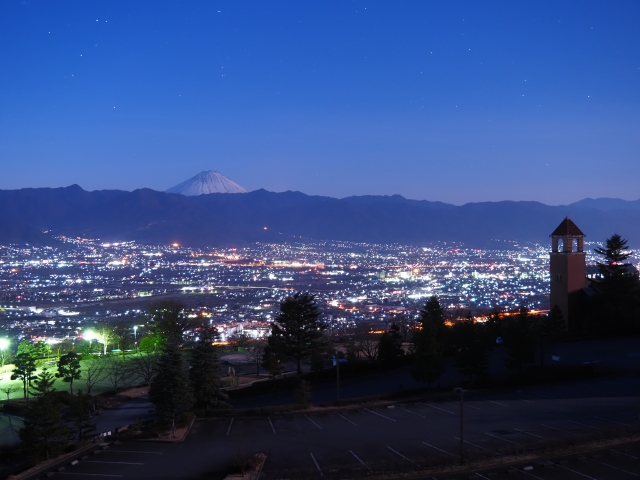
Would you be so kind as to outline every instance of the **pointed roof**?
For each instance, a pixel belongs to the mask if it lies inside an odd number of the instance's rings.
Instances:
[[[567,216],[553,232],[550,236],[586,236],[568,216]]]

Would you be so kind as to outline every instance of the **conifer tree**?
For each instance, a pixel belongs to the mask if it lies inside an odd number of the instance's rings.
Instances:
[[[521,370],[525,365],[535,363],[535,338],[532,331],[531,319],[527,307],[521,307],[518,315],[509,319],[507,323],[505,343],[507,347],[508,356],[505,360],[505,365],[509,368]]]
[[[389,366],[393,366],[397,364],[400,359],[404,355],[404,351],[402,348],[402,338],[399,326],[394,323],[391,326],[388,331],[382,334],[379,341],[378,352],[378,360],[383,364]]]
[[[282,338],[273,334],[268,337],[262,358],[262,365],[274,381],[275,386],[275,377],[281,373],[283,369],[283,364],[285,360],[285,350],[282,344]]]
[[[36,370],[36,358],[34,350],[31,346],[31,343],[26,340],[20,343],[14,363],[14,368],[11,376],[11,380],[21,380],[23,384],[23,390],[24,398],[28,400],[28,389],[32,376]]]
[[[286,355],[291,357],[296,361],[298,374],[302,374],[302,361],[310,356],[317,347],[322,336],[322,332],[326,327],[319,322],[320,312],[315,301],[315,296],[305,292],[297,292],[291,297],[286,298],[280,305],[280,313],[273,324],[271,335],[280,338],[279,346],[283,347]]]
[[[24,420],[24,426],[20,429],[19,434],[22,444],[28,455],[37,460],[49,459],[61,453],[69,440],[70,432],[63,422],[61,416],[61,405],[55,396],[54,383],[54,376],[45,369],[33,382],[33,399],[28,408]]]
[[[149,390],[149,399],[156,407],[159,417],[162,422],[167,422],[175,420],[175,415],[191,407],[192,403],[192,394],[183,367],[182,355],[177,345],[173,342],[168,342],[158,361],[157,372],[151,383]]]
[[[420,312],[420,330],[415,333],[414,350],[413,352],[414,356],[415,368],[411,375],[417,380],[424,382],[429,386],[443,374],[444,368],[442,361],[442,356],[445,346],[445,341],[448,337],[444,323],[444,313],[437,297],[432,295]]]
[[[454,364],[456,368],[461,374],[466,376],[471,380],[475,377],[481,376],[485,374],[488,368],[487,344],[480,326],[474,320],[470,312],[465,319],[456,323],[453,330],[455,341],[456,355]]]
[[[227,405],[224,401],[227,397],[225,393],[220,389],[220,378],[218,374],[219,364],[217,349],[213,344],[215,337],[214,329],[205,328],[201,336],[200,340],[193,349],[190,361],[189,380],[196,405],[203,407],[207,410],[212,406],[217,407],[226,407]]]
[[[71,351],[66,354],[61,356],[57,364],[58,369],[54,376],[57,378],[62,378],[63,381],[70,384],[70,394],[73,395],[73,384],[74,380],[79,380],[81,376],[80,357],[75,352]]]

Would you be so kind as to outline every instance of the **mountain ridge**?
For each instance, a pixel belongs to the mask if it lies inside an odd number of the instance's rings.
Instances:
[[[77,185],[48,189],[0,190],[0,221],[5,227],[0,230],[0,243],[51,243],[51,236],[41,233],[46,230],[53,234],[103,239],[107,241],[134,240],[144,243],[163,244],[175,242],[195,246],[232,246],[255,242],[279,242],[302,238],[308,240],[340,240],[369,243],[397,243],[424,246],[437,241],[461,242],[472,247],[498,246],[497,241],[510,241],[548,243],[549,235],[565,216],[570,216],[587,235],[587,240],[602,242],[614,233],[620,233],[633,246],[640,246],[640,210],[601,210],[576,206],[549,206],[539,202],[526,201],[476,202],[459,206],[423,200],[412,200],[399,196],[369,196],[338,198],[310,195],[292,191],[277,193],[261,189],[241,195],[220,193],[196,196],[187,196],[140,188],[131,192],[119,190],[86,191]]]

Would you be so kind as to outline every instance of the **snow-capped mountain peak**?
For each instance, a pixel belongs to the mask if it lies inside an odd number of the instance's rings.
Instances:
[[[191,196],[214,193],[247,193],[247,190],[220,173],[216,171],[203,171],[195,176],[165,191],[168,193],[174,193]]]

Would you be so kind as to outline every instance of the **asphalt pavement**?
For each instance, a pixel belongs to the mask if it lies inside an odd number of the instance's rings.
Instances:
[[[425,399],[383,407],[359,408],[328,412],[305,412],[267,417],[235,417],[196,422],[185,442],[177,443],[126,441],[104,445],[74,465],[67,464],[63,472],[52,468],[53,477],[82,479],[109,478],[222,478],[231,471],[238,460],[259,452],[268,454],[261,479],[292,478],[319,478],[422,471],[426,468],[458,459],[460,444],[460,409],[458,399],[453,395],[436,402]],[[467,392],[464,413],[464,447],[467,457],[487,455],[497,458],[512,452],[525,452],[545,442],[560,445],[565,441],[640,427],[640,377],[629,376],[544,387],[534,387],[498,392]],[[607,450],[598,457],[568,458],[544,465],[519,465],[514,473],[523,478],[557,479],[585,478],[612,479],[640,477],[640,445],[618,455]],[[514,478],[505,468],[473,474],[480,478]],[[455,478],[444,475],[435,478]]]

